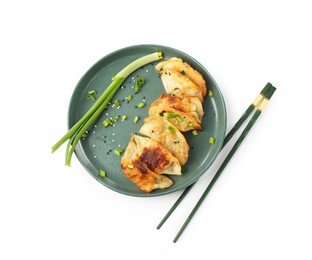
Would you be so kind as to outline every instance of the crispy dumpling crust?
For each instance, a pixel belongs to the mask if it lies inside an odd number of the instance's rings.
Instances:
[[[159,98],[152,103],[149,109],[149,115],[161,115],[176,127],[182,132],[184,132],[196,129],[197,130],[201,130],[201,126],[199,122],[203,115],[196,113],[197,106],[191,103],[190,103],[189,99],[185,100],[182,100],[176,97],[171,96],[167,96],[163,93]],[[183,102],[185,102],[185,106],[183,106]]]
[[[201,93],[203,98],[206,95],[207,91],[205,79],[203,77],[199,72],[190,66],[187,62],[184,62],[179,58],[174,57],[166,61],[163,61],[159,63],[155,66],[156,70],[160,72],[161,73],[166,70],[174,71],[180,73],[189,79],[200,88]]]
[[[185,76],[178,72],[169,70],[163,70],[161,73],[161,79],[165,88],[167,93],[176,96],[181,99],[188,96],[195,96],[199,98],[202,103],[203,101],[203,97],[200,88],[189,79]]]
[[[132,139],[136,142],[138,155],[141,161],[152,171],[159,174],[164,174],[181,175],[181,166],[177,158],[174,157],[167,148],[166,148],[159,142],[153,139],[132,134]]]
[[[178,159],[180,165],[184,165],[188,159],[189,147],[187,143],[185,138],[179,130],[167,120],[161,116],[157,115],[153,115],[145,118],[144,123],[140,130],[140,133],[153,139],[158,141],[170,151],[172,155]]]
[[[144,192],[148,193],[156,189],[162,189],[170,187],[173,183],[173,181],[167,177],[163,175],[158,174],[148,169],[148,168],[140,159],[137,152],[137,146],[133,138],[131,138],[125,152],[123,157],[121,159],[121,167],[123,172],[125,176],[131,180],[136,186]]]

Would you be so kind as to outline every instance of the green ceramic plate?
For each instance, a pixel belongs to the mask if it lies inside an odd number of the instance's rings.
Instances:
[[[206,96],[203,104],[205,113],[202,125],[203,130],[196,137],[190,133],[184,134],[190,147],[189,159],[186,165],[187,171],[181,176],[168,176],[175,182],[170,188],[162,190],[156,190],[148,194],[141,191],[128,179],[123,174],[120,167],[120,156],[115,155],[114,150],[126,147],[130,139],[131,133],[138,133],[144,118],[148,116],[148,106],[165,91],[161,81],[154,67],[158,62],[147,65],[132,74],[118,91],[112,101],[118,99],[121,105],[119,109],[111,105],[104,111],[95,124],[90,130],[86,139],[80,141],[75,150],[75,154],[83,166],[95,179],[108,188],[126,195],[146,197],[164,195],[185,188],[197,180],[200,176],[206,172],[220,151],[226,130],[226,109],[222,95],[216,83],[206,69],[198,62],[187,54],[175,49],[158,45],[137,45],[118,50],[104,57],[90,68],[77,84],[71,99],[68,115],[68,125],[70,129],[86,112],[90,108],[94,101],[85,99],[89,90],[96,90],[99,96],[110,83],[112,77],[132,61],[144,55],[157,51],[162,51],[165,59],[176,57],[182,58],[202,74],[207,82],[207,88],[214,92],[212,97]],[[126,115],[127,119],[123,121],[119,120],[115,126],[104,128],[101,123],[108,117],[113,117]],[[145,84],[139,93],[134,95],[133,87],[137,77],[145,78]],[[146,106],[140,109],[135,106],[145,98]],[[106,170],[106,177],[99,176],[100,169]],[[215,137],[215,144],[209,144],[209,137]],[[134,98],[129,102],[124,100],[129,94]],[[139,116],[139,120],[135,125],[133,121],[135,116]]]

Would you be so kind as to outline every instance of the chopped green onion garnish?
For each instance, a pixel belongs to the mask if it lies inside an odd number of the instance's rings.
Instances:
[[[180,122],[183,122],[184,121],[182,117],[178,115],[177,114],[175,118]]]
[[[140,77],[136,80],[136,86],[134,88],[134,92],[137,93],[141,90],[140,89],[144,84],[144,78]]]
[[[192,133],[194,136],[197,136],[198,134],[197,130],[193,130]]]
[[[137,106],[139,108],[141,108],[145,106],[145,102],[141,101]]]
[[[115,117],[111,119],[114,123],[118,122],[119,118],[118,116],[116,117]]]
[[[136,85],[134,88],[134,93],[138,93],[140,91],[140,87]]]
[[[189,127],[193,127],[195,125],[191,122],[189,122],[188,125]]]
[[[126,99],[129,101],[132,100],[132,95],[128,95]]]
[[[209,143],[212,144],[216,143],[215,142],[215,138],[214,137],[210,137],[209,139]]]
[[[211,98],[213,96],[213,92],[210,90],[208,90],[208,94]]]
[[[112,81],[102,94],[99,97],[88,111],[82,116],[78,122],[68,130],[66,134],[59,139],[52,147],[52,153],[56,151],[64,142],[69,141],[67,146],[66,151],[65,165],[70,166],[72,156],[75,150],[75,148],[83,134],[91,127],[100,115],[107,107],[108,104],[113,97],[126,79],[135,71],[145,65],[163,58],[163,53],[158,51],[153,53],[145,55],[133,61],[127,65],[120,71],[112,77]]]
[[[95,95],[98,93],[94,90],[91,90],[87,92],[86,98],[89,100],[95,100],[94,94]]]
[[[184,121],[182,117],[180,115],[173,113],[168,113],[167,116],[168,119],[174,118],[178,120],[179,122],[183,122]]]
[[[115,152],[114,153],[119,156],[121,155],[121,153],[125,150],[123,149],[117,149],[113,151]]]
[[[185,75],[186,74],[184,70],[182,70],[179,72],[183,75]]]
[[[101,177],[105,177],[106,176],[106,172],[104,170],[100,170],[99,174]]]
[[[89,96],[90,95],[93,95],[97,93],[95,90],[92,90],[88,91]]]
[[[168,130],[170,130],[172,132],[175,130],[174,127],[170,126],[169,125]]]
[[[114,103],[115,107],[119,108],[120,107],[120,103],[119,100],[115,100]]]
[[[127,119],[127,116],[126,115],[122,115],[121,120],[122,118],[122,122],[123,121]]]
[[[108,118],[104,120],[102,124],[105,128],[112,124],[112,122],[110,118]]]
[[[143,77],[139,77],[138,79],[137,77],[136,84],[136,85],[140,87],[144,85],[145,82]]]
[[[139,119],[138,115],[137,117],[136,115],[133,121],[133,123],[137,123]]]
[[[171,119],[169,118],[175,118],[175,115],[177,114],[172,113],[168,113],[167,116],[167,118]]]

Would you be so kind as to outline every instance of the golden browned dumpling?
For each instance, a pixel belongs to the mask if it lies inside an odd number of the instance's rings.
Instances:
[[[185,108],[187,113],[195,117],[198,123],[200,123],[202,122],[202,118],[204,114],[203,106],[199,98],[195,97],[186,97],[181,100],[181,101]]]
[[[158,141],[170,151],[172,155],[178,159],[180,165],[184,165],[188,159],[189,147],[184,136],[182,135],[180,131],[167,120],[163,117],[159,115],[153,115],[145,118],[144,123],[140,130],[140,133],[153,139]]]
[[[181,175],[181,166],[177,158],[172,155],[167,148],[165,148],[162,144],[155,140],[147,137],[138,136],[133,134],[132,137],[137,146],[138,155],[141,161],[146,164],[149,169],[156,173],[161,174]]]
[[[202,93],[199,87],[190,80],[190,79],[178,72],[169,70],[163,70],[159,73],[161,73],[161,79],[165,88],[167,93],[176,96],[181,99],[188,96],[195,96],[199,98],[201,102],[203,102],[203,98]]]
[[[159,98],[152,103],[149,109],[149,115],[161,115],[165,117],[169,121],[181,131],[184,132],[196,129],[201,131],[201,125],[200,125],[203,113],[202,105],[198,98],[192,98],[194,99],[188,98],[180,99],[176,97],[172,96],[167,96],[163,93]],[[197,103],[192,103],[192,101]]]
[[[148,169],[145,163],[140,160],[137,149],[137,145],[132,138],[131,138],[129,143],[123,156],[121,160],[121,167],[123,172],[125,176],[131,180],[137,187],[143,191],[148,193],[156,189],[162,189],[170,187],[173,183],[173,181],[167,177],[163,175],[158,174]]]
[[[202,75],[197,71],[191,67],[188,63],[184,62],[179,58],[174,57],[166,61],[163,61],[159,63],[155,66],[156,70],[160,72],[167,70],[178,72],[180,73],[189,79],[200,88],[203,97],[205,96],[207,91],[206,87],[206,83]]]

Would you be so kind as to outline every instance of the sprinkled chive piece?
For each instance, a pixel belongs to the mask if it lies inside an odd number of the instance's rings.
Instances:
[[[105,119],[102,123],[102,124],[105,128],[111,125],[112,123],[111,119],[109,118]]]
[[[213,96],[213,92],[210,90],[208,90],[208,94],[211,98]]]
[[[128,95],[126,98],[127,101],[131,101],[132,99],[132,95]]]
[[[107,106],[110,101],[126,79],[135,71],[145,65],[155,61],[163,59],[163,53],[159,51],[142,56],[130,63],[115,75],[112,77],[112,81],[110,84],[92,106],[78,122],[69,129],[66,134],[59,139],[52,147],[52,153],[54,153],[64,142],[69,141],[66,149],[65,164],[66,166],[70,166],[72,156],[74,152],[75,148],[82,136],[93,124]]]
[[[195,125],[191,122],[189,122],[188,125],[189,127],[193,127]]]
[[[193,130],[192,133],[194,136],[197,136],[198,134],[197,130]]]
[[[86,98],[89,100],[95,100],[95,96],[93,96],[97,94],[97,92],[95,90],[91,90],[87,92]]]
[[[114,152],[117,156],[121,156],[121,155],[124,150],[125,149],[118,149],[114,150]]]
[[[102,170],[99,171],[99,175],[102,177],[105,177],[106,175],[106,174],[105,170],[100,169]]]
[[[118,99],[117,98],[114,102],[114,105],[117,109],[120,108],[120,103]]]
[[[139,92],[141,88],[144,84],[145,83],[144,78],[140,77],[138,78],[137,78],[136,82],[136,86],[134,86],[134,93],[138,93]]]
[[[169,126],[168,129],[169,130],[172,132],[174,132],[174,130],[175,130],[173,126]]]
[[[117,121],[118,123],[119,117],[117,116],[113,118],[111,118],[112,122],[116,123]]]
[[[139,108],[143,108],[144,107],[146,103],[142,101],[136,106]]]
[[[209,143],[212,144],[216,143],[215,142],[215,138],[214,137],[210,137],[209,139]]]
[[[133,122],[134,123],[136,124],[138,122],[139,118],[139,116],[135,116]]]
[[[143,77],[139,77],[138,79],[137,77],[136,84],[137,85],[140,87],[142,87],[143,86],[145,82]]]
[[[126,115],[122,115],[121,118],[122,121],[124,121],[128,118],[127,117]]]
[[[182,122],[184,121],[182,117],[180,115],[173,113],[168,113],[167,116],[168,119],[175,118],[177,121]]]

